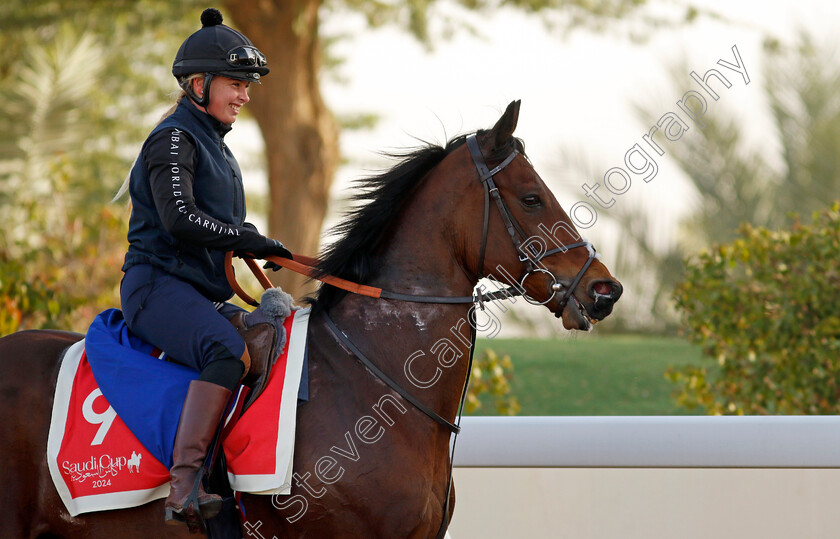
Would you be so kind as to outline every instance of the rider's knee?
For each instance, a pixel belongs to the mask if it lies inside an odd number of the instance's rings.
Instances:
[[[245,372],[245,365],[244,360],[248,354],[246,350],[242,357],[238,358],[225,347],[218,345],[213,350],[212,356],[200,373],[199,379],[205,381],[217,384],[234,392]]]

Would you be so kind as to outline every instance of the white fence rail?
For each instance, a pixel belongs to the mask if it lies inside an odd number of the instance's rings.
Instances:
[[[840,416],[616,416],[554,417],[463,417],[455,453],[455,467],[511,467],[606,468],[617,467],[640,468],[840,468]]]
[[[840,537],[840,513],[835,509],[840,495],[840,416],[662,417],[464,417],[455,453],[456,510],[450,531],[455,539],[478,537],[485,539],[533,538],[540,539],[752,539],[782,538],[835,539]]]

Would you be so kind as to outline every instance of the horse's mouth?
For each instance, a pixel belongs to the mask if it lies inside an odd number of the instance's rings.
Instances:
[[[568,330],[581,330],[588,331],[599,321],[590,315],[585,306],[572,294],[569,301],[564,308],[561,315],[564,328]]]

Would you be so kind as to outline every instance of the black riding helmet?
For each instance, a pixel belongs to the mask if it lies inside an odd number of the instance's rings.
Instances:
[[[245,35],[223,24],[223,17],[217,9],[209,8],[203,11],[201,16],[202,28],[194,33],[185,40],[177,52],[172,68],[172,72],[185,92],[202,107],[209,103],[209,89],[214,74],[259,84],[261,77],[269,73],[266,58]],[[199,98],[187,81],[188,76],[196,73],[205,73],[203,97]]]

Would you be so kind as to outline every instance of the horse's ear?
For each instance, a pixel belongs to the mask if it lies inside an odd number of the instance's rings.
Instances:
[[[510,103],[504,113],[494,126],[491,131],[494,144],[494,148],[500,148],[506,145],[512,137],[517,124],[521,100],[515,100]]]

